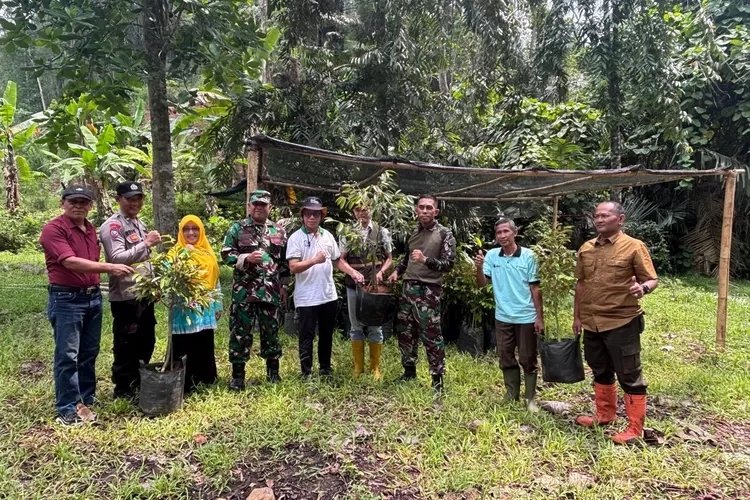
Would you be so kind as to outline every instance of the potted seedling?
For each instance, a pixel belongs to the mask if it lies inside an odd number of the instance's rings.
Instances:
[[[371,220],[382,228],[387,228],[393,239],[404,239],[410,234],[414,224],[413,211],[414,197],[400,191],[394,179],[394,171],[385,171],[375,183],[365,186],[360,186],[355,183],[344,184],[336,201],[337,205],[344,210],[350,211],[357,207],[369,207]],[[393,318],[393,294],[391,288],[384,283],[379,283],[377,279],[377,264],[381,241],[373,242],[351,224],[339,222],[337,228],[338,238],[345,237],[350,252],[364,256],[370,270],[366,279],[368,284],[358,288],[357,299],[358,320],[365,326],[380,326]]]
[[[141,383],[139,403],[141,410],[148,416],[164,415],[174,411],[182,406],[185,375],[185,358],[175,360],[173,355],[172,322],[174,311],[177,306],[194,310],[207,307],[212,299],[213,290],[206,286],[200,278],[203,271],[190,257],[189,251],[174,252],[156,251],[148,261],[149,266],[140,265],[133,291],[138,299],[153,302],[160,302],[168,308],[168,322],[167,345],[164,361],[160,363],[145,364],[141,363],[140,372]]]
[[[485,328],[488,322],[488,318],[493,318],[494,300],[491,284],[477,289],[475,266],[469,252],[474,253],[483,245],[479,239],[474,238],[473,244],[461,243],[457,251],[454,267],[447,275],[444,285],[448,307],[459,308],[462,318],[458,339],[458,350],[476,356],[483,354],[485,350]]]
[[[555,227],[544,223],[538,231],[539,237],[537,244],[532,246],[538,262],[540,285],[543,297],[547,331],[540,341],[540,352],[542,363],[542,374],[545,382],[575,383],[584,380],[584,371],[581,353],[579,336],[572,337],[564,336],[560,324],[560,311],[562,306],[566,305],[576,281],[574,274],[576,262],[575,255],[569,248],[572,227]]]

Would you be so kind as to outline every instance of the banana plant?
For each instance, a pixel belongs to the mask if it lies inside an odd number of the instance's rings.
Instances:
[[[63,158],[49,151],[43,151],[56,162],[50,167],[58,170],[63,184],[76,179],[83,179],[94,187],[97,200],[97,209],[100,215],[108,215],[113,210],[108,191],[110,184],[124,180],[126,175],[135,171],[144,176],[151,177],[150,165],[143,165],[144,161],[150,161],[150,154],[137,155],[133,154],[133,148],[116,148],[116,131],[111,123],[100,130],[93,129],[82,125],[80,129],[83,144],[68,143],[67,148],[71,156]]]
[[[31,142],[38,125],[32,124],[25,128],[17,124],[14,128],[13,124],[17,108],[17,88],[15,82],[9,80],[0,100],[0,160],[3,166],[3,176],[6,194],[6,208],[13,213],[20,205],[19,179],[27,179],[31,177],[31,170],[27,159],[19,153],[27,145]]]

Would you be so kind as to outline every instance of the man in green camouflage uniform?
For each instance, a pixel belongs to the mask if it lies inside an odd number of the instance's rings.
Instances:
[[[456,242],[450,230],[437,222],[437,199],[431,195],[424,195],[419,198],[416,210],[418,225],[409,239],[404,257],[388,279],[391,283],[403,275],[403,289],[398,311],[396,328],[404,373],[400,380],[410,380],[416,378],[417,350],[420,336],[426,350],[433,387],[437,393],[442,391],[445,368],[445,348],[441,328],[441,318],[440,303],[443,275],[451,270],[454,264],[456,252]]]
[[[221,251],[221,256],[224,263],[234,268],[230,322],[229,359],[232,365],[232,378],[229,388],[235,392],[245,389],[245,365],[250,356],[253,338],[252,331],[255,320],[258,320],[261,343],[260,356],[266,360],[266,373],[268,382],[277,383],[281,380],[279,374],[279,361],[282,351],[278,336],[280,307],[286,298],[286,291],[282,281],[289,276],[288,265],[285,257],[286,233],[282,227],[268,219],[271,207],[271,195],[268,191],[258,190],[251,193],[248,218],[234,223],[227,232]]]

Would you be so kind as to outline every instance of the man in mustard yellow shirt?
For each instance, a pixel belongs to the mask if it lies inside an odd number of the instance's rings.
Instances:
[[[594,217],[598,237],[583,244],[578,252],[576,271],[577,282],[575,292],[573,329],[578,334],[583,330],[584,356],[594,375],[596,414],[592,416],[579,416],[576,422],[587,427],[609,424],[616,419],[617,397],[616,376],[625,394],[625,404],[629,425],[625,431],[617,434],[612,438],[616,443],[623,444],[641,437],[645,420],[647,383],[642,375],[640,336],[644,329],[644,312],[639,303],[640,299],[658,286],[658,279],[648,249],[644,243],[623,233],[622,229],[625,219],[622,206],[617,202],[602,202],[596,209]]]

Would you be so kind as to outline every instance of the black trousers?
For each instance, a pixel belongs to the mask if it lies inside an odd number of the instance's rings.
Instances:
[[[519,324],[507,323],[495,320],[496,344],[496,348],[500,361],[500,368],[504,369],[517,368],[520,363],[524,372],[532,374],[538,372],[537,351],[538,338],[535,332],[533,323],[525,324]],[[518,350],[518,362],[516,359],[516,347]]]
[[[319,337],[318,354],[319,369],[327,370],[331,368],[332,337],[336,321],[337,309],[337,301],[333,301],[315,306],[297,308],[299,315],[299,351],[301,371],[304,376],[312,374],[313,356],[313,343],[315,335],[315,329],[317,324]]]
[[[130,396],[140,386],[139,365],[139,360],[149,363],[154,350],[156,321],[154,311],[154,304],[142,301],[131,300],[127,301],[111,302],[111,309],[113,317],[113,348],[114,360],[112,368],[112,381],[115,385],[114,390],[115,396]]]
[[[647,384],[642,375],[640,336],[646,326],[642,315],[635,318],[627,324],[612,330],[601,332],[595,332],[584,330],[583,338],[585,359],[592,370],[595,382],[599,384],[610,385],[614,383],[616,377],[625,393],[633,395],[645,395],[647,391]]]
[[[185,378],[185,392],[190,392],[196,388],[198,384],[214,384],[217,379],[217,371],[214,346],[214,329],[208,329],[190,334],[179,334],[173,335],[173,351],[175,360],[186,355]]]

